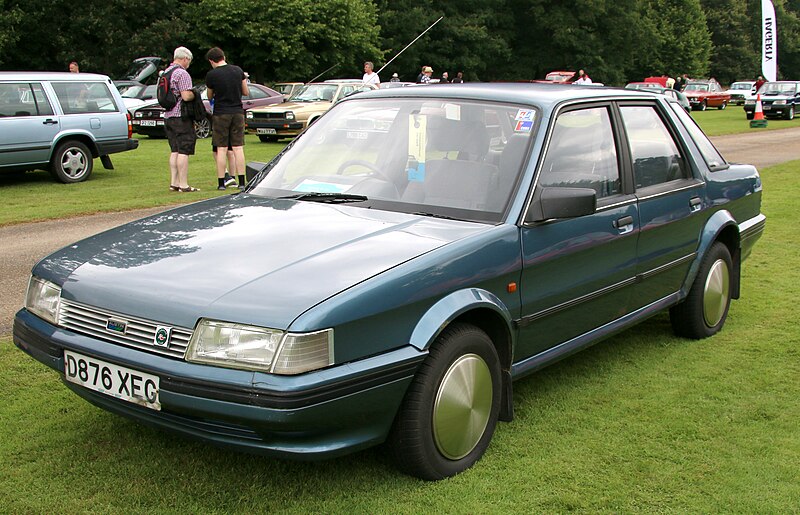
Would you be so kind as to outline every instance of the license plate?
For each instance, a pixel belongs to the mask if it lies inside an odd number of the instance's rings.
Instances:
[[[275,129],[273,128],[258,128],[256,131],[257,134],[262,135],[273,135],[277,134]]]
[[[767,111],[771,109],[771,106],[765,105],[763,105],[762,108],[764,111]]]
[[[156,126],[156,120],[141,120],[140,122],[140,126]]]
[[[66,380],[113,397],[155,410],[160,410],[159,391],[159,377],[110,363],[91,357],[65,350],[64,355]]]

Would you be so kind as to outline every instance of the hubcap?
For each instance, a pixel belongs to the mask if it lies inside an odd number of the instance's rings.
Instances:
[[[86,165],[86,158],[83,153],[76,149],[70,148],[64,154],[62,160],[62,168],[66,174],[73,178],[80,176],[85,171]]]
[[[436,398],[433,413],[433,433],[436,446],[443,455],[452,460],[463,458],[476,447],[484,433],[487,426],[492,406],[493,391],[491,373],[485,361],[477,354],[466,354],[455,361],[447,371],[439,387]]]
[[[717,325],[724,315],[727,306],[729,295],[729,272],[727,264],[724,260],[719,259],[712,265],[705,283],[703,302],[705,323],[709,327],[713,327]]]

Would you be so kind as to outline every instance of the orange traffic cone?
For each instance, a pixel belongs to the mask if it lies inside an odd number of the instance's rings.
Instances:
[[[757,97],[754,115],[753,119],[750,123],[750,128],[766,128],[768,123],[764,116],[762,104],[760,94],[758,94]]]

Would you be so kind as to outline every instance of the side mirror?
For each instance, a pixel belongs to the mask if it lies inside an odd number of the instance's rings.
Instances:
[[[597,195],[594,189],[588,188],[554,187],[547,187],[542,189],[538,201],[540,210],[538,214],[531,210],[525,222],[536,222],[550,219],[573,218],[592,214],[596,211]]]

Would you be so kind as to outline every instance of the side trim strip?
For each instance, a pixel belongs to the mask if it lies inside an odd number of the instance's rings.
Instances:
[[[656,275],[682,265],[695,259],[697,254],[695,252],[650,270],[638,274],[634,277],[630,278],[582,296],[545,309],[530,315],[526,315],[514,321],[517,327],[524,327],[540,319],[554,314],[560,311],[568,309],[631,285],[642,282]]]
[[[740,238],[742,240],[748,239],[762,232],[765,228],[766,220],[766,215],[760,214],[739,224]]]
[[[41,146],[27,146],[23,148],[6,149],[0,150],[0,153],[6,153],[23,152],[41,150],[46,150],[50,149],[50,145],[45,145]]]

